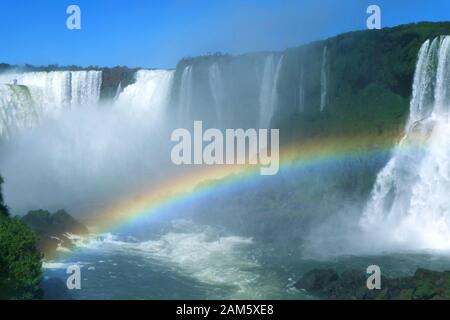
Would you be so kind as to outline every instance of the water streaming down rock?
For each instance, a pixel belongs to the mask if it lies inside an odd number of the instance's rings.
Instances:
[[[220,128],[223,124],[223,106],[225,95],[225,90],[221,72],[220,67],[218,63],[213,63],[209,68],[208,72],[209,76],[209,84],[212,96],[214,100],[216,116],[217,123]]]
[[[283,56],[277,58],[273,55],[270,55],[265,58],[264,67],[262,76],[260,93],[259,100],[260,104],[259,125],[262,128],[266,128],[270,127],[270,122],[275,112],[278,100],[277,84],[278,82],[283,62]]]
[[[325,46],[323,50],[322,60],[321,75],[321,93],[320,110],[321,112],[325,109],[327,101],[327,80],[328,82],[327,75],[327,63],[328,65],[327,58],[328,57],[327,50],[327,46]]]
[[[102,71],[64,71],[42,72],[30,72],[0,75],[0,83],[11,83],[17,79],[17,84],[23,85],[28,87],[32,96],[34,101],[43,114],[53,116],[58,115],[61,110],[67,107],[94,106],[98,103],[100,95],[100,90],[102,82]]]
[[[125,87],[116,100],[116,106],[127,110],[131,113],[140,116],[144,114],[149,115],[155,119],[162,118],[164,109],[167,105],[172,83],[174,72],[166,70],[138,70],[135,76],[135,83]]]
[[[35,126],[39,121],[39,117],[36,111],[33,107],[33,103],[30,92],[26,86],[6,84],[0,84],[0,137],[11,137],[16,130],[20,130],[22,128],[29,128]]]
[[[33,100],[33,105],[26,106],[28,108],[34,108],[39,115],[44,116],[54,117],[59,114],[61,109],[70,106],[71,98],[71,72],[32,72],[30,73],[24,73],[0,75],[0,83],[11,83],[15,82],[28,88]]]
[[[118,99],[123,90],[122,86],[122,82],[119,82],[119,86],[118,84],[114,98],[115,102]]]
[[[304,69],[302,68],[300,72],[299,81],[298,101],[298,110],[300,113],[305,111],[305,90]]]
[[[99,101],[101,85],[102,81],[102,73],[99,71],[78,71],[74,72],[71,72],[71,107],[86,106],[97,106]]]
[[[6,126],[12,130],[12,128],[31,127],[37,124],[40,119],[49,118],[55,118],[59,116],[62,110],[70,108],[88,106],[97,106],[99,99],[102,80],[102,73],[99,71],[55,71],[53,72],[32,72],[0,74],[0,81],[3,88],[0,93],[0,100],[2,100],[1,112],[6,120],[6,113],[8,120],[3,121],[3,128],[2,132],[6,132]],[[17,83],[17,85],[8,86],[8,84]],[[24,96],[30,97],[25,99]]]
[[[379,240],[388,241],[390,245],[416,249],[450,249],[450,138],[449,108],[450,104],[450,36],[444,36],[424,43],[419,52],[414,78],[409,120],[406,126],[405,135],[395,150],[391,159],[378,175],[371,197],[360,221],[362,228],[371,233],[379,236]]]
[[[180,91],[179,95],[178,108],[178,120],[180,124],[187,124],[191,119],[191,114],[192,92],[193,69],[193,65],[189,65],[184,68],[181,79]]]

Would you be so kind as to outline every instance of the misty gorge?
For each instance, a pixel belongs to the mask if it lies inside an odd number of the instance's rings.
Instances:
[[[10,215],[25,216],[31,212],[52,219],[40,210],[68,219],[62,209],[90,230],[84,235],[64,234],[73,244],[69,247],[57,245],[57,255],[43,259],[44,276],[65,279],[66,268],[73,263],[82,264],[83,290],[70,292],[74,299],[145,298],[195,299],[307,299],[316,296],[299,285],[299,278],[312,269],[363,270],[376,262],[386,277],[411,277],[419,267],[444,272],[450,263],[449,143],[445,138],[450,132],[448,117],[450,102],[450,23],[417,23],[382,29],[351,32],[281,51],[229,55],[219,53],[181,59],[174,69],[152,69],[117,67],[41,67],[0,64],[0,174],[4,181],[1,190]],[[202,164],[176,165],[171,161],[172,131],[181,128],[192,128],[195,121],[202,121],[203,129],[279,129],[279,171],[273,175],[261,175],[258,167]],[[114,289],[133,286],[133,290]]]

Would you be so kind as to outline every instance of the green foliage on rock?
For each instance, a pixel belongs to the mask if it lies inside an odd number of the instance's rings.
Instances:
[[[70,233],[80,235],[88,234],[88,229],[82,224],[76,220],[64,210],[58,210],[52,214],[48,211],[44,210],[35,210],[30,212],[22,218],[23,221],[39,234],[43,235],[54,236],[58,236],[62,235],[66,233]]]
[[[419,268],[412,276],[400,278],[388,278],[382,277],[381,282],[381,289],[369,290],[366,285],[366,280],[367,274],[357,270],[344,271],[340,276],[336,271],[329,269],[314,269],[307,272],[302,277],[295,285],[296,288],[306,290],[308,293],[320,298],[330,299],[375,300],[450,300],[450,271],[439,272]]]
[[[40,297],[39,285],[41,278],[41,255],[36,249],[35,245],[37,240],[35,233],[18,218],[12,218],[2,217],[0,220],[0,299],[34,299]]]
[[[257,127],[258,115],[261,109],[260,93],[265,61],[269,54],[273,55],[275,65],[283,57],[279,76],[276,84],[277,106],[271,127],[280,129],[281,144],[302,147],[302,142],[315,141],[319,144],[328,141],[323,147],[331,152],[344,140],[346,152],[353,156],[345,161],[333,160],[333,164],[307,168],[298,176],[282,171],[268,182],[262,181],[262,187],[254,188],[250,185],[199,205],[193,211],[199,212],[198,217],[203,221],[237,230],[246,235],[260,235],[272,242],[276,238],[291,235],[300,235],[313,224],[320,223],[334,214],[341,213],[347,217],[358,218],[374,185],[376,175],[390,157],[389,151],[401,138],[408,115],[414,73],[419,49],[423,42],[441,35],[450,34],[450,23],[417,23],[379,30],[368,30],[353,32],[278,52],[263,52],[237,56],[217,55],[183,59],[177,66],[173,85],[171,111],[174,118],[178,113],[182,79],[188,65],[192,67],[191,115],[193,119],[215,119],[214,98],[210,93],[210,68],[215,64],[220,67],[220,72],[227,95],[221,105],[224,111],[223,121],[245,128],[250,124]],[[320,112],[322,65],[326,68],[327,88],[326,104],[324,110]],[[326,46],[326,64],[322,60]],[[211,215],[210,211],[222,214]]]
[[[442,35],[450,34],[450,23],[417,23],[379,30],[369,30],[346,33],[318,42],[285,51],[285,59],[277,89],[280,94],[279,107],[274,122],[275,127],[283,128],[285,141],[291,142],[303,137],[331,135],[338,134],[343,135],[366,134],[374,136],[381,133],[393,132],[391,139],[395,140],[402,129],[409,112],[409,102],[412,90],[412,82],[419,49],[424,41]],[[325,46],[327,50],[325,66],[327,87],[326,105],[323,112],[320,112],[321,74],[323,53]],[[300,80],[301,76],[306,93],[303,100],[299,99]]]
[[[52,214],[48,211],[44,210],[35,210],[30,212],[22,218],[22,221],[38,234],[37,249],[43,254],[45,258],[55,258],[57,255],[57,249],[59,246],[70,249],[74,246],[72,240],[68,238],[67,234],[84,235],[89,233],[88,229],[82,224],[76,220],[64,210],[59,210]]]
[[[0,299],[35,299],[40,297],[41,293],[39,289],[39,284],[41,280],[41,255],[36,248],[37,238],[36,234],[24,223],[18,218],[11,218],[7,216],[6,208],[3,203],[2,195],[0,189]],[[0,176],[0,187],[2,180]]]

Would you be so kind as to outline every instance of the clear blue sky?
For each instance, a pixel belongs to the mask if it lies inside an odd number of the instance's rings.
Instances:
[[[0,0],[0,62],[42,65],[56,63],[62,65],[75,64],[85,66],[92,65],[109,66],[120,65],[150,67],[174,67],[182,57],[219,51],[234,54],[263,50],[277,50],[324,38],[347,31],[364,29],[366,22],[366,9],[369,4],[378,4],[382,10],[382,26],[389,26],[418,21],[450,21],[450,1],[446,0],[238,0],[10,0]],[[69,31],[66,27],[66,8],[71,4],[79,5],[82,12],[82,30]]]

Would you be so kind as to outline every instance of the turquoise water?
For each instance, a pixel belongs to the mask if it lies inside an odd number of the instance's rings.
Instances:
[[[76,264],[81,267],[82,289],[69,291],[73,299],[308,299],[315,298],[304,292],[296,289],[292,286],[304,272],[316,268],[332,268],[340,272],[351,269],[365,270],[369,265],[376,264],[380,266],[383,275],[389,277],[399,277],[411,275],[420,267],[441,271],[450,269],[450,256],[445,254],[417,253],[391,253],[362,256],[344,256],[313,258],[304,256],[301,249],[295,250],[272,246],[258,242],[252,239],[219,233],[211,227],[197,226],[188,232],[179,227],[145,241],[130,237],[118,237],[110,234],[92,237],[78,242],[78,248],[57,262],[45,263],[45,277],[59,277],[65,282],[67,266]]]

